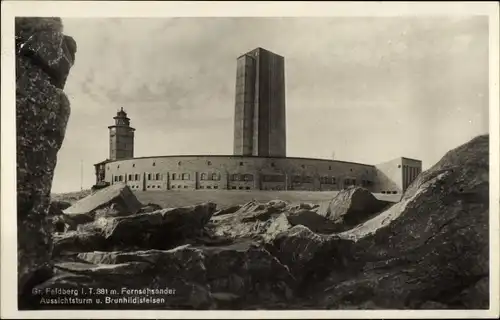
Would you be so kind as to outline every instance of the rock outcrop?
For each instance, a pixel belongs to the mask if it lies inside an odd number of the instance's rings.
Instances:
[[[65,288],[76,288],[80,292],[88,292],[89,288],[105,288],[110,291],[117,290],[116,298],[137,297],[139,296],[165,300],[161,303],[141,304],[139,308],[158,309],[233,309],[246,308],[250,305],[258,305],[263,301],[273,302],[286,301],[293,297],[293,278],[284,266],[266,250],[245,241],[228,246],[218,247],[202,247],[182,246],[169,250],[154,250],[123,252],[92,252],[82,253],[77,257],[83,262],[64,262],[56,264],[59,275],[37,287],[40,292],[44,292],[48,289]],[[138,305],[133,303],[112,303],[104,306],[96,303],[82,307],[95,309],[104,308],[137,309]],[[141,290],[169,289],[172,291],[139,295],[122,289]]]
[[[72,38],[64,35],[62,23],[59,18],[16,18],[15,23],[16,51],[16,109],[17,147],[17,176],[18,268],[18,291],[20,295],[20,307],[23,308],[23,298],[33,286],[51,274],[51,225],[47,218],[49,207],[51,186],[58,153],[64,138],[66,127],[70,113],[70,103],[63,90],[69,71],[75,60],[76,44]]]
[[[189,239],[197,237],[203,233],[203,229],[216,209],[216,205],[211,202],[194,206],[166,209],[145,213],[114,217],[101,217],[87,223],[79,224],[75,230],[67,229],[54,235],[54,256],[71,254],[88,251],[98,250],[137,249],[169,249],[181,244]]]
[[[311,292],[321,292],[320,296],[315,295],[319,305],[325,308],[336,308],[343,305],[358,305],[369,301],[379,308],[422,308],[427,301],[437,302],[451,308],[484,308],[488,306],[488,291],[483,284],[488,282],[489,272],[489,145],[488,136],[480,136],[447,153],[439,162],[416,179],[404,195],[402,201],[376,217],[353,229],[339,234],[340,238],[352,241],[342,269],[335,270],[317,286],[312,287]],[[474,299],[464,300],[468,292],[474,292]]]
[[[342,223],[344,226],[351,227],[369,219],[372,216],[390,205],[389,203],[379,200],[371,193],[366,189],[359,187],[351,187],[340,191],[331,201],[322,203],[317,210],[318,213],[328,219],[337,223]]]

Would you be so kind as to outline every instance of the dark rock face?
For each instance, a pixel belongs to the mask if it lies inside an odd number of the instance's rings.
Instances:
[[[271,253],[277,257],[279,261],[289,268],[292,275],[297,280],[297,284],[300,288],[309,286],[310,284],[322,279],[327,276],[329,271],[341,268],[344,258],[345,253],[339,250],[349,247],[342,242],[350,242],[335,236],[319,235],[302,225],[297,225],[287,230],[280,233],[274,237],[267,243],[266,247]]]
[[[53,174],[57,159],[57,153],[63,141],[67,123],[70,113],[70,103],[62,89],[75,58],[76,46],[74,40],[62,34],[62,24],[60,18],[16,18],[15,24],[16,44],[16,106],[17,152],[18,260],[18,291],[21,297],[20,302],[21,308],[24,294],[34,285],[50,273],[51,239],[51,225],[47,218]]]
[[[189,309],[242,308],[246,305],[263,301],[285,301],[291,297],[293,280],[286,268],[264,249],[248,243],[240,243],[231,246],[207,248],[201,247],[182,246],[171,250],[152,250],[129,252],[91,252],[83,253],[78,256],[83,262],[66,262],[56,264],[56,268],[61,270],[60,274],[36,288],[44,292],[48,288],[60,288],[64,287],[75,288],[80,292],[84,288],[105,288],[123,293],[122,287],[134,290],[171,288],[172,292],[150,295],[155,298],[165,298],[165,303],[146,305],[141,303],[141,308],[162,309]],[[137,308],[137,304],[111,304],[103,308],[123,308],[130,309]],[[104,307],[95,303],[85,307],[96,309]],[[137,295],[125,293],[119,297],[137,297]]]
[[[343,279],[334,269],[330,276],[313,290],[323,291],[320,298],[322,307],[332,308],[347,304],[356,305],[369,300],[380,308],[421,308],[428,301],[444,304],[450,308],[487,308],[488,291],[482,283],[487,282],[489,271],[489,172],[488,155],[489,145],[488,136],[480,136],[449,152],[432,168],[420,175],[405,194],[401,202],[357,228],[341,233],[340,238],[355,240],[344,267],[357,272]],[[462,299],[469,292],[475,292],[475,298],[466,302]]]
[[[71,206],[71,203],[64,201],[60,201],[55,200],[57,201],[51,201],[49,207],[49,215],[54,216],[63,214],[63,211]]]
[[[379,212],[389,205],[388,203],[377,199],[366,189],[358,187],[350,187],[350,188],[342,190],[330,201],[321,204],[317,211],[321,215],[330,220],[338,223],[342,222],[346,226],[353,226],[367,220],[370,217],[375,213]]]

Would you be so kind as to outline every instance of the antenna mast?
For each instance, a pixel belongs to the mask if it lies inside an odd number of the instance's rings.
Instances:
[[[83,191],[83,161],[81,158],[80,162],[81,166],[80,175],[80,183],[81,191]]]

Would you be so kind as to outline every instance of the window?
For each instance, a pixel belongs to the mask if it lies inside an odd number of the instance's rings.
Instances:
[[[175,173],[173,173],[172,176],[172,180],[176,180],[177,177]]]
[[[156,180],[160,180],[160,175],[158,172],[156,175]]]
[[[232,174],[231,177],[231,181],[239,181],[239,175],[237,174]]]
[[[107,170],[110,170],[110,168],[111,167],[107,166]]]
[[[117,165],[118,170],[120,167],[120,165]]]
[[[350,171],[352,172],[353,170],[351,167]]]
[[[246,189],[249,190],[250,190],[250,187],[247,186]]]
[[[203,180],[207,180],[207,174],[206,173],[202,173],[201,176],[201,178],[199,179]]]
[[[173,184],[171,188],[174,189],[177,187],[174,185]]]
[[[401,168],[401,165],[398,165],[398,168]]]
[[[132,164],[132,167],[135,167],[135,164]]]
[[[336,178],[334,177],[332,177],[332,184],[336,184]]]
[[[139,180],[140,178],[139,174],[135,174],[135,180]]]
[[[303,177],[303,182],[306,183],[312,183],[313,181],[313,180],[311,176],[307,176]]]
[[[244,181],[253,181],[253,175],[251,174],[245,174],[243,177]]]
[[[243,187],[241,186],[238,188],[241,190],[243,190]]]
[[[158,185],[157,188],[161,188],[162,187]]]
[[[181,161],[179,161],[178,164],[179,167],[181,165]]]
[[[152,165],[153,166],[155,166],[156,165],[154,161]]]
[[[271,164],[271,167],[275,167],[275,165],[273,161]]]
[[[115,182],[119,181],[118,180],[118,176],[115,176],[114,179]]]
[[[185,185],[184,187],[185,189],[189,187]]]
[[[212,164],[211,161],[207,161],[207,165],[211,165]]]
[[[203,189],[204,189],[204,186],[201,186],[198,188]]]
[[[329,166],[329,170],[331,170],[331,168],[333,167]]]
[[[220,181],[220,175],[217,173],[213,173],[212,176],[212,180],[218,181],[219,179]]]
[[[211,189],[212,187],[211,186],[207,186],[207,189]]]
[[[233,190],[237,188],[234,186],[232,186],[231,189],[233,189]]]
[[[182,180],[190,180],[190,176],[189,173],[184,173],[182,176]]]
[[[121,174],[119,177],[119,181],[123,181],[123,177]]]
[[[305,168],[305,165],[301,165],[302,168]]]
[[[243,166],[243,162],[240,162],[239,165],[242,166]]]
[[[133,180],[132,175],[133,174],[129,174],[128,176],[128,180]]]
[[[149,184],[147,187],[148,188],[150,188]]]
[[[151,173],[148,173],[148,180],[151,180]]]
[[[218,186],[214,186],[214,189],[218,189]]]
[[[385,191],[381,191],[382,195],[383,194],[387,193]]]
[[[155,185],[153,185],[152,188],[155,188]]]

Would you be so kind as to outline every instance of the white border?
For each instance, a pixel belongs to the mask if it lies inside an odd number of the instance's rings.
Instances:
[[[497,2],[299,2],[160,2],[138,1],[134,2],[102,1],[90,2],[64,1],[2,1],[1,25],[2,29],[2,61],[1,76],[2,80],[1,137],[1,259],[1,298],[0,310],[2,318],[88,318],[220,318],[413,318],[494,318],[499,316],[499,205],[500,201],[499,174],[499,81],[499,11]],[[165,17],[169,16],[184,17],[207,16],[267,16],[282,17],[305,16],[313,17],[326,16],[399,16],[402,15],[433,15],[450,16],[489,15],[490,59],[490,199],[490,309],[485,311],[457,310],[422,311],[369,310],[363,311],[317,311],[313,310],[295,311],[150,311],[146,310],[130,311],[17,311],[17,254],[16,219],[16,193],[15,110],[14,16],[106,17]]]

